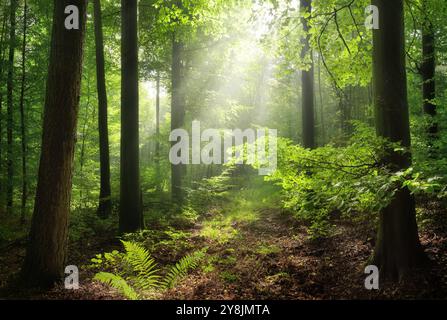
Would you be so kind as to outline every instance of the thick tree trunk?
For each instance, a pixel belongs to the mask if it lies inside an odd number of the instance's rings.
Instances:
[[[29,239],[29,243],[22,272],[22,277],[25,285],[46,287],[52,285],[62,278],[66,261],[66,245],[67,241],[74,153],[79,102],[83,52],[83,44],[85,29],[87,0],[54,0],[53,27],[43,124],[42,151],[40,161],[34,211]],[[74,5],[79,8],[80,30],[68,30],[64,27],[65,15],[64,11],[67,5]]]
[[[27,17],[28,9],[27,0],[24,0],[24,10],[23,31],[22,54],[22,65],[21,63],[22,71],[21,87],[20,96],[20,111],[21,133],[21,140],[22,162],[22,186],[21,209],[21,223],[24,225],[26,217],[26,212],[27,192],[28,194],[27,185],[27,144],[26,135],[25,118],[24,101],[26,78],[26,49],[27,21],[28,23]]]
[[[309,24],[308,19],[303,17],[301,20],[302,21],[303,29],[306,35],[302,38],[303,47],[301,55],[301,59],[310,59],[310,65],[308,70],[302,70],[302,126],[303,146],[306,148],[315,148],[315,121],[314,98],[314,66],[312,52],[310,45]],[[300,11],[310,13],[312,10],[312,0],[300,0]]]
[[[120,191],[121,195],[120,202],[120,232],[125,233],[134,232],[142,228],[141,221],[142,209],[140,201],[139,147],[139,107],[138,84],[138,76],[137,11],[137,0],[121,0],[122,22],[122,53],[121,117],[121,182]]]
[[[409,112],[408,108],[405,60],[404,19],[403,0],[374,0],[373,4],[379,7],[380,15],[380,29],[373,31],[374,54],[373,61],[375,95],[374,99],[375,105],[377,134],[394,142],[401,142],[404,147],[410,147]],[[380,223],[374,256],[373,263],[378,266],[382,275],[394,279],[401,279],[411,269],[418,266],[422,262],[423,254],[419,240],[418,231],[415,215],[415,200],[407,188],[396,186],[399,188],[390,204],[380,212]],[[410,166],[411,162],[411,155],[388,150],[388,155],[383,161],[393,171],[399,171]]]
[[[99,217],[106,218],[110,216],[112,207],[111,198],[110,171],[109,145],[108,128],[108,114],[107,95],[105,79],[105,70],[104,47],[102,24],[101,4],[100,0],[94,0],[94,15],[95,35],[96,57],[97,84],[98,98],[98,119],[99,137],[100,159],[100,193],[98,211],[97,210]]]
[[[184,125],[185,109],[185,105],[182,84],[182,58],[183,44],[173,35],[172,52],[172,88],[171,111],[171,130],[179,129]],[[172,202],[181,205],[183,201],[182,182],[182,177],[184,169],[184,164],[175,165],[171,164],[171,182]],[[173,146],[176,142],[172,142]]]
[[[7,211],[8,215],[12,213],[13,207],[13,125],[14,127],[13,118],[13,101],[14,67],[16,32],[16,13],[18,5],[18,0],[11,0],[10,17],[10,36],[9,41],[10,45],[9,50],[8,69],[7,90],[7,191]]]

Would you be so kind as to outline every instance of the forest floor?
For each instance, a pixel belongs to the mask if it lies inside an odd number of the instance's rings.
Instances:
[[[400,285],[382,283],[379,291],[369,291],[364,288],[364,268],[373,250],[374,235],[368,227],[334,220],[334,233],[326,239],[316,240],[309,239],[305,226],[280,208],[277,198],[272,201],[273,188],[251,189],[242,189],[231,192],[232,200],[220,207],[212,208],[200,222],[181,228],[152,225],[153,231],[141,234],[152,251],[152,256],[162,265],[178,261],[185,253],[207,248],[206,260],[201,267],[191,273],[173,289],[157,294],[158,299],[228,299],[272,299],[276,300],[287,299],[313,300],[326,299],[447,299],[447,213],[436,204],[427,204],[424,209],[432,213],[431,218],[425,221],[420,235],[423,246],[433,264],[428,270],[415,275],[412,280]],[[60,287],[44,294],[36,292],[18,295],[8,290],[3,296],[38,299],[123,299],[115,290],[91,280],[94,274],[81,266],[81,289],[69,292]],[[79,265],[86,265],[96,253],[120,249],[120,243],[105,236],[72,246],[74,251],[80,251],[70,259]],[[6,283],[7,277],[18,269],[24,255],[24,243],[19,241],[0,250],[0,286]]]

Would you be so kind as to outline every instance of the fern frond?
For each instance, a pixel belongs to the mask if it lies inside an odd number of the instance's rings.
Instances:
[[[137,277],[135,280],[135,285],[142,289],[146,290],[152,288],[157,287],[159,283],[160,276],[156,274],[160,271],[156,268],[157,266],[154,260],[146,249],[137,243],[131,242],[122,241],[123,244],[126,251],[125,260],[131,267],[133,271],[137,273]]]
[[[110,273],[104,272],[100,272],[95,275],[94,279],[112,287],[118,290],[127,298],[131,300],[138,300],[139,296],[132,287],[128,284],[126,280],[120,276]]]
[[[193,253],[182,258],[178,263],[171,267],[171,268],[165,277],[162,283],[162,288],[169,289],[174,287],[178,281],[187,276],[189,271],[197,268],[205,256],[206,250],[202,250]]]

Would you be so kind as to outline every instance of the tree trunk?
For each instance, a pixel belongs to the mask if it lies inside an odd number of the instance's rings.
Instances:
[[[97,212],[99,217],[106,218],[110,216],[112,207],[111,198],[110,171],[109,146],[108,127],[108,114],[107,95],[105,79],[105,70],[104,47],[102,24],[101,4],[100,0],[94,0],[94,21],[95,35],[96,57],[97,84],[98,98],[98,120],[99,136],[100,158],[100,193],[98,210]]]
[[[429,137],[429,142],[431,145],[438,132],[438,125],[433,118],[437,114],[435,101],[436,95],[435,70],[436,63],[435,60],[435,35],[433,26],[430,21],[425,21],[423,26],[422,35],[422,62],[420,72],[423,84],[423,107],[424,113],[431,117],[431,122],[427,130]],[[426,0],[423,5],[426,13]]]
[[[10,45],[9,50],[8,71],[7,88],[7,212],[9,216],[12,212],[13,208],[13,136],[13,98],[14,66],[16,34],[16,13],[18,5],[18,0],[11,0],[10,17],[10,37],[9,41]]]
[[[141,220],[142,210],[140,200],[139,152],[139,107],[138,84],[138,76],[137,11],[137,0],[121,0],[122,22],[122,65],[121,119],[121,154],[120,219],[119,224],[121,233],[130,233],[141,229]]]
[[[3,18],[2,29],[0,37],[0,83],[4,84],[3,83],[3,67],[5,55],[4,54],[5,50],[4,49],[4,44],[7,31],[6,25],[7,17],[6,10],[6,6],[3,11]],[[2,126],[3,118],[3,86],[0,86],[0,173],[4,172],[3,171],[2,145],[3,139],[3,124]],[[0,181],[0,196],[2,193],[2,185]],[[4,203],[0,199],[0,204]],[[0,206],[1,209],[4,206]],[[0,212],[2,211],[0,208]],[[1,174],[0,177],[1,179]]]
[[[66,247],[67,241],[74,153],[79,102],[83,52],[83,43],[85,31],[87,0],[54,0],[53,27],[43,124],[42,149],[39,169],[34,211],[26,256],[21,275],[25,285],[45,287],[51,286],[63,276],[64,268],[66,261]],[[64,27],[65,15],[64,11],[67,5],[74,5],[79,8],[80,30],[68,30]]]
[[[301,59],[310,59],[310,65],[308,70],[302,70],[302,126],[303,146],[306,148],[315,148],[315,126],[314,93],[314,66],[312,52],[310,48],[309,22],[308,18],[303,18],[301,19],[305,35],[302,40],[303,47],[301,55]],[[300,10],[302,14],[312,12],[312,0],[300,0]]]
[[[320,102],[321,123],[322,145],[326,145],[326,129],[324,113],[324,104],[322,87],[321,72],[321,58],[319,55],[318,64],[318,83],[319,89],[318,87],[319,92]]]
[[[155,154],[156,169],[157,181],[157,188],[158,192],[161,188],[160,183],[160,128],[160,71],[157,71],[156,86],[156,133]]]
[[[183,44],[173,35],[172,52],[172,84],[171,119],[171,130],[173,131],[180,128],[184,125],[185,109],[182,82],[182,58]],[[183,201],[182,182],[182,178],[184,167],[182,164],[176,165],[171,164],[171,182],[172,202],[181,205]],[[173,146],[177,142],[172,142]]]
[[[403,146],[409,148],[411,144],[410,138],[405,61],[404,17],[403,0],[374,0],[373,4],[379,7],[380,15],[380,30],[373,30],[373,62],[375,94],[374,98],[375,106],[377,134],[394,142],[401,142]],[[415,215],[415,200],[407,188],[397,185],[399,189],[391,202],[380,214],[380,223],[375,251],[372,263],[378,266],[382,275],[394,279],[400,279],[407,274],[409,270],[420,265],[423,260],[423,254],[419,240],[418,231]],[[404,154],[388,149],[388,155],[382,160],[393,171],[399,171],[409,167],[411,163],[411,156],[408,152]]]
[[[22,187],[21,210],[21,223],[24,224],[26,217],[26,212],[27,192],[28,194],[27,185],[27,142],[26,137],[25,118],[24,101],[26,78],[26,49],[27,17],[27,13],[28,9],[27,0],[24,0],[24,10],[23,31],[22,54],[22,77],[21,81],[20,104],[20,111],[21,133],[21,140],[22,162]]]

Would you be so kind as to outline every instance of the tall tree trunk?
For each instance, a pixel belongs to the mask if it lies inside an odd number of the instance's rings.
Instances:
[[[306,148],[315,148],[315,121],[314,98],[314,67],[312,51],[310,47],[309,23],[308,18],[304,17],[301,19],[305,35],[302,40],[303,47],[301,55],[301,59],[310,59],[310,65],[308,70],[302,70],[302,126],[303,146]],[[300,0],[300,8],[301,14],[312,12],[312,0]]]
[[[433,118],[437,115],[436,104],[434,100],[436,97],[435,68],[436,64],[435,59],[435,35],[433,26],[426,16],[423,24],[422,37],[422,62],[420,72],[423,84],[423,107],[424,113],[431,117],[431,122],[427,130],[429,137],[430,143],[431,145],[438,132],[438,125]],[[423,4],[424,12],[427,12],[427,1],[423,0]]]
[[[100,152],[100,192],[98,214],[101,218],[106,218],[110,216],[112,207],[111,198],[110,171],[109,146],[108,127],[108,114],[107,95],[105,79],[105,70],[104,47],[102,24],[101,4],[100,0],[94,0],[94,16],[95,34],[96,56],[97,83],[98,99],[98,120]]]
[[[321,57],[319,54],[318,63],[318,86],[320,101],[320,112],[322,136],[322,145],[326,145],[326,129],[324,113],[324,104],[322,87],[321,72]]]
[[[175,34],[173,35],[172,50],[172,88],[171,111],[171,130],[173,131],[180,128],[184,125],[185,109],[182,82],[182,58],[183,44],[177,39]],[[171,182],[172,202],[181,205],[183,201],[182,182],[182,177],[184,169],[184,164],[175,165],[171,164]],[[173,146],[176,142],[172,142]]]
[[[121,52],[122,56],[121,115],[121,153],[120,220],[119,224],[121,233],[128,233],[137,231],[142,227],[141,222],[142,210],[140,200],[139,150],[139,107],[138,84],[138,75],[137,12],[137,0],[121,0],[122,22],[122,41]]]
[[[375,93],[374,99],[375,105],[377,134],[394,142],[401,142],[403,146],[409,148],[411,144],[410,137],[405,58],[404,19],[403,0],[374,0],[373,4],[379,8],[380,14],[380,29],[373,31],[373,77]],[[379,267],[381,274],[392,279],[400,279],[407,274],[409,270],[419,265],[423,259],[423,254],[418,235],[418,230],[415,215],[415,200],[408,189],[398,184],[399,189],[389,205],[381,211],[379,228],[373,263]],[[388,154],[383,160],[391,171],[400,171],[409,167],[411,163],[411,156],[408,152],[404,154],[388,149]]]
[[[6,5],[3,11],[3,20],[1,33],[0,38],[0,84],[2,84],[0,87],[0,179],[1,181],[1,176],[3,172],[2,144],[3,140],[3,82],[3,66],[5,58],[4,52],[5,52],[4,47],[5,39],[7,31],[7,20]],[[2,194],[2,185],[0,181],[0,194]],[[4,203],[0,199],[0,204]],[[1,209],[4,206],[0,206]],[[0,213],[2,210],[0,209]]]
[[[27,189],[27,142],[26,137],[25,118],[24,101],[26,78],[26,51],[27,20],[28,7],[27,0],[24,0],[24,10],[23,31],[22,54],[22,77],[21,81],[20,102],[20,111],[21,133],[21,140],[22,162],[22,186],[21,209],[21,221],[23,225],[25,222],[26,215]]]
[[[160,136],[160,80],[161,82],[160,75],[160,71],[157,71],[156,82],[156,134],[155,155],[156,168],[157,182],[157,190],[160,190]]]
[[[74,153],[79,102],[83,52],[83,43],[85,31],[87,0],[54,0],[53,25],[52,38],[44,113],[43,127],[42,148],[32,224],[29,239],[29,244],[21,274],[25,285],[47,287],[52,285],[62,278],[66,261],[66,247],[67,241]],[[79,8],[80,30],[68,30],[64,27],[65,15],[64,11],[67,5],[74,5]]]
[[[9,41],[10,45],[9,52],[8,68],[7,91],[7,211],[8,215],[12,213],[13,207],[13,133],[13,97],[14,65],[16,38],[16,13],[18,5],[18,0],[11,0],[10,17],[10,37]]]

